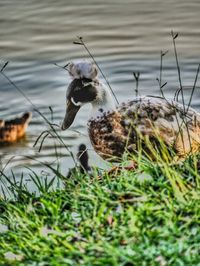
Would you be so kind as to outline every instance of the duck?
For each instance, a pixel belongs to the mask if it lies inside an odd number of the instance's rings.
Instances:
[[[90,117],[87,124],[89,137],[94,149],[103,159],[115,162],[121,160],[125,153],[131,156],[138,154],[141,148],[144,154],[153,159],[155,156],[154,147],[158,153],[164,145],[170,153],[170,157],[178,159],[184,158],[193,153],[198,153],[200,150],[200,113],[188,106],[185,106],[181,103],[158,96],[141,96],[120,104],[116,105],[109,88],[100,81],[98,77],[98,67],[93,63],[89,61],[82,61],[80,62],[71,62],[68,66],[68,71],[72,79],[67,89],[66,98],[66,110],[61,129],[66,130],[72,125],[77,114],[83,105],[91,103],[92,107]]]
[[[1,119],[0,122],[0,145],[2,145],[16,142],[24,136],[27,128],[32,117],[32,113],[31,112],[27,112],[25,113],[19,117],[16,117],[10,120],[5,120]]]
[[[82,175],[89,174],[90,176],[91,172],[91,167],[90,167],[88,162],[89,160],[89,158],[86,145],[84,144],[80,144],[78,148],[77,159],[79,163],[79,165],[73,168],[68,171],[67,178],[69,178],[78,173],[80,173]]]

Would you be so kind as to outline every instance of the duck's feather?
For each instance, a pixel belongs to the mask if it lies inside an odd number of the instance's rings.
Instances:
[[[89,120],[89,133],[93,146],[99,155],[106,159],[113,159],[121,157],[125,151],[133,153],[133,152],[138,150],[138,143],[142,144],[144,149],[149,150],[146,144],[148,140],[153,146],[162,142],[175,151],[179,157],[183,157],[191,152],[195,152],[199,150],[200,144],[200,115],[190,107],[185,115],[184,113],[187,109],[187,107],[183,108],[182,104],[175,102],[169,102],[162,98],[158,97],[144,97],[136,99],[125,104],[120,105],[116,111],[103,113],[99,118]]]
[[[96,65],[94,63],[86,61],[83,61],[79,62],[70,62],[67,67],[69,73],[73,79],[80,79],[84,78],[92,80],[95,80],[98,74],[98,70]]]

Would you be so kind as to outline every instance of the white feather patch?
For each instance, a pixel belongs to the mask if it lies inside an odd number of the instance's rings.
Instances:
[[[73,79],[85,78],[93,80],[97,77],[98,71],[97,67],[94,63],[86,61],[83,61],[79,62],[73,62],[69,63],[68,68],[68,70]]]
[[[74,102],[76,101],[72,98],[74,97],[71,97],[71,102],[76,106],[82,106],[83,103],[79,101],[80,102]]]

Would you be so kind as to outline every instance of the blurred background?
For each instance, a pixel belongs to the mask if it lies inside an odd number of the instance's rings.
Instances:
[[[66,89],[70,81],[67,71],[55,66],[55,64],[64,65],[68,62],[75,59],[90,58],[82,46],[74,45],[73,41],[77,41],[77,36],[82,36],[90,51],[94,56],[108,79],[120,103],[132,99],[135,95],[135,83],[132,71],[140,72],[139,95],[149,94],[160,95],[157,79],[160,73],[160,50],[168,51],[163,60],[163,83],[168,82],[164,88],[165,96],[172,99],[179,84],[171,34],[171,30],[180,34],[176,40],[181,70],[182,83],[185,87],[184,92],[186,101],[188,100],[191,92],[200,58],[200,2],[193,0],[123,0],[107,1],[99,0],[61,0],[57,1],[53,0],[0,0],[0,7],[0,67],[9,59],[9,63],[5,71],[6,75],[26,94],[42,113],[52,122],[60,125],[65,113],[65,99]],[[37,172],[46,175],[42,162],[54,163],[59,162],[64,174],[73,166],[73,161],[68,151],[54,138],[47,138],[44,142],[42,150],[38,153],[39,145],[33,148],[34,143],[43,130],[49,129],[47,124],[37,113],[33,112],[33,118],[24,140],[8,147],[0,147],[0,154],[1,167],[6,167],[8,173],[11,169],[17,176],[28,171],[27,166]],[[86,105],[78,115],[71,129],[60,133],[64,142],[74,154],[79,144],[84,143],[88,145],[91,164],[100,165],[104,164],[92,149],[87,134],[87,121],[91,107]],[[0,74],[0,119],[7,119],[33,109],[29,102]],[[200,109],[200,93],[197,87],[192,103],[193,108]],[[49,106],[54,111],[52,116]]]

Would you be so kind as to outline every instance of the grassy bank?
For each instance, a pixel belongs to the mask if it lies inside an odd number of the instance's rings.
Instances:
[[[137,170],[129,171],[124,169],[120,172],[108,175],[106,172],[92,177],[76,174],[69,179],[65,180],[65,189],[49,191],[50,187],[43,188],[39,197],[29,193],[25,189],[20,191],[13,187],[17,201],[0,200],[0,238],[0,265],[124,265],[129,266],[138,265],[200,265],[200,180],[197,158],[191,158],[179,165],[169,166],[164,164],[160,166],[148,161],[139,161]],[[66,179],[61,174],[53,170],[60,179]]]

